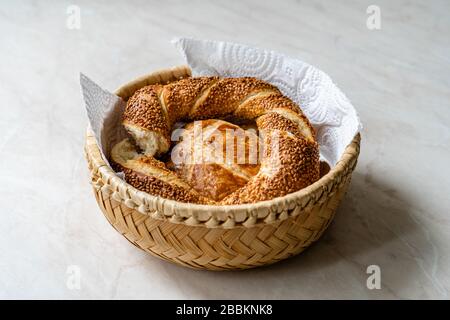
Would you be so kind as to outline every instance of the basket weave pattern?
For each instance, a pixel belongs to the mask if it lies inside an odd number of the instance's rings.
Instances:
[[[120,179],[103,160],[94,137],[88,132],[86,140],[85,151],[95,196],[99,206],[107,219],[114,228],[133,244],[151,254],[172,262],[192,268],[214,270],[228,270],[245,269],[270,264],[300,253],[320,237],[332,221],[337,207],[348,187],[359,153],[360,136],[356,136],[336,166],[316,183],[304,189],[280,198],[253,204],[230,206],[210,206],[181,203],[152,196],[137,190]],[[156,83],[166,83],[190,76],[190,71],[186,66],[160,71],[138,79],[120,88],[116,93],[126,100],[138,89],[146,85]]]

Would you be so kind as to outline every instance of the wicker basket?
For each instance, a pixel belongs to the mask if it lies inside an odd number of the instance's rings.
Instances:
[[[153,196],[137,190],[119,178],[105,163],[100,154],[95,138],[88,131],[85,149],[95,195],[99,206],[112,226],[133,244],[151,254],[172,262],[195,269],[224,270],[246,269],[274,263],[300,253],[320,237],[332,220],[337,207],[348,187],[352,172],[356,165],[359,152],[360,138],[359,133],[348,146],[338,164],[318,181],[309,187],[283,197],[257,203],[231,206],[211,206],[182,203]],[[154,83],[166,83],[190,76],[190,70],[186,67],[179,67],[172,69],[159,71],[138,79],[123,86],[115,93],[126,100],[139,88]]]

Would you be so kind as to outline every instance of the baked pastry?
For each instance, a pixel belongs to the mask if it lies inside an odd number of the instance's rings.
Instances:
[[[174,172],[168,169],[162,161],[158,160],[151,156],[142,155],[137,152],[134,144],[129,139],[124,139],[113,147],[111,154],[113,169],[124,172],[125,180],[130,184],[136,188],[147,193],[169,199],[177,200],[183,202],[188,202],[204,204],[208,204],[213,203],[208,198],[204,198],[194,190]]]
[[[171,158],[167,163],[167,167],[174,171],[196,191],[201,195],[216,202],[220,201],[233,192],[247,184],[252,177],[258,173],[260,166],[260,155],[258,134],[254,128],[241,127],[225,121],[214,119],[192,122],[184,126],[179,137],[181,141],[176,144],[171,151]]]
[[[275,86],[254,78],[233,78],[200,77],[185,79],[165,85],[150,85],[136,91],[127,103],[123,116],[123,125],[133,138],[122,141],[113,148],[111,158],[117,169],[124,171],[126,181],[138,189],[154,195],[179,201],[207,204],[233,204],[252,203],[275,198],[302,189],[319,179],[320,169],[318,146],[312,126],[296,104],[286,97]],[[170,151],[172,130],[175,124],[181,121],[187,122],[205,120],[198,123],[200,127],[223,137],[226,129],[238,130],[237,126],[226,121],[253,123],[257,129],[257,147],[259,156],[256,163],[240,163],[235,156],[228,162],[219,157],[198,160],[194,157],[195,163],[174,163],[173,159],[164,162],[162,157]],[[184,152],[181,158],[186,160],[188,155],[194,155],[197,148],[204,149],[208,144],[208,138],[195,139],[195,123],[187,125],[181,136],[185,139],[173,147],[171,154],[176,150]],[[249,140],[243,140],[245,154],[250,148]],[[231,142],[224,136],[222,148]],[[185,142],[187,137],[194,137],[194,143]]]

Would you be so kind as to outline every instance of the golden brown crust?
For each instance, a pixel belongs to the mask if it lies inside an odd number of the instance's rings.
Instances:
[[[181,202],[205,204],[213,204],[210,200],[179,186],[169,183],[149,175],[143,174],[135,169],[122,168],[125,175],[125,181],[137,189],[144,192],[167,199],[176,200]]]
[[[276,130],[288,132],[301,140],[303,137],[301,131],[296,123],[291,120],[284,117],[277,113],[268,113],[261,116],[257,119],[257,123],[259,130]]]
[[[233,124],[220,120],[210,119],[187,124],[183,133],[183,141],[178,143],[172,151],[172,155],[182,154],[183,158],[175,163],[170,161],[168,165],[172,169],[201,195],[216,201],[220,201],[225,197],[246,184],[259,170],[259,164],[255,156],[251,162],[250,154],[258,151],[258,138],[255,132],[244,130]],[[201,152],[201,159],[196,158],[196,153],[200,155],[197,151]],[[226,150],[230,147],[234,149]]]
[[[162,97],[168,112],[169,118],[169,124],[171,128],[176,123],[174,122],[185,120],[194,104],[204,91],[210,87],[220,79],[217,77],[200,77],[196,78],[191,78],[183,79],[179,81],[171,83],[165,86],[162,92]]]
[[[246,185],[222,200],[222,204],[231,204],[252,203],[260,201],[268,200],[288,194],[299,190],[313,183],[319,179],[320,173],[319,155],[317,143],[310,143],[304,139],[288,136],[284,133],[279,133],[278,154],[274,160],[271,147],[265,149],[262,167],[257,175]],[[268,135],[265,139],[265,147],[270,146],[273,135]]]
[[[127,181],[140,190],[162,197],[184,202],[219,204],[231,204],[252,203],[285,195],[305,187],[319,179],[320,170],[318,146],[312,126],[296,104],[286,97],[274,86],[254,78],[232,78],[201,77],[184,79],[167,85],[151,85],[138,90],[129,100],[123,116],[123,123],[145,155],[135,156],[129,161],[123,161],[124,156],[116,149],[114,163],[119,163],[124,172]],[[170,171],[163,162],[155,159],[154,155],[164,153],[169,149],[171,129],[176,122],[202,120],[202,127],[213,126],[219,131],[238,127],[216,118],[227,118],[256,121],[258,129],[263,137],[263,156],[257,164],[237,163],[235,157],[233,163],[198,163],[175,166],[172,162]],[[178,146],[184,148],[188,154],[194,146],[181,142]],[[193,129],[193,123],[185,127],[188,131]],[[129,156],[128,151],[120,149],[125,154]]]
[[[216,202],[218,202],[236,190],[246,185],[249,180],[235,174],[219,164],[211,163],[213,164],[197,164],[181,166],[177,171],[180,175],[188,180],[193,189],[203,196],[208,198]]]
[[[285,108],[291,110],[296,113],[300,113],[300,109],[288,98],[284,96],[280,93],[266,92],[261,93],[251,97],[245,101],[238,107],[234,113],[235,116],[240,118],[247,119],[254,119],[274,109],[281,108]]]
[[[112,165],[115,170],[124,172],[125,177],[125,181],[133,186],[137,189],[148,193],[157,196],[178,201],[205,204],[212,204],[211,200],[201,196],[187,184],[183,181],[173,172],[166,168],[164,163],[152,157],[142,156],[135,152],[128,153],[133,149],[132,145],[126,138],[113,147],[111,154]]]
[[[162,87],[159,85],[151,85],[140,89],[130,98],[123,114],[123,120],[125,123],[129,123],[147,130],[155,131],[168,137],[170,128],[168,125],[166,117],[159,100],[158,93]]]
[[[200,120],[214,118],[221,118],[231,114],[235,111],[240,102],[248,96],[257,92],[268,90],[275,92],[279,92],[277,88],[263,81],[252,78],[224,78],[213,84],[207,95],[206,95],[197,101],[190,113],[190,119]]]

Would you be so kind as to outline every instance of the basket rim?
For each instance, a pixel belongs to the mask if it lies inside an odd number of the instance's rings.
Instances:
[[[96,140],[88,126],[86,137],[85,153],[89,163],[98,172],[104,185],[108,185],[119,194],[119,198],[124,201],[126,205],[137,209],[142,213],[150,214],[157,219],[171,218],[177,223],[185,222],[190,225],[195,225],[202,222],[213,221],[212,225],[216,226],[218,221],[222,221],[221,225],[226,227],[228,222],[229,227],[234,227],[236,222],[244,224],[250,220],[249,225],[255,224],[259,218],[270,216],[270,213],[281,213],[285,210],[291,210],[299,205],[302,209],[315,204],[322,196],[324,192],[330,192],[340,184],[345,176],[351,173],[355,167],[359,153],[361,136],[358,132],[346,148],[340,159],[334,167],[317,181],[305,188],[281,197],[254,203],[233,205],[211,205],[188,203],[158,197],[138,190],[120,178],[105,161],[102,157]],[[166,83],[190,76],[191,72],[188,66],[180,66],[173,68],[159,70],[130,81],[119,87],[114,93],[119,96],[128,98],[138,88],[155,82],[154,78],[161,79],[159,83]],[[271,222],[288,218],[281,214],[264,220],[266,222]],[[170,74],[172,79],[165,81],[161,74]],[[132,200],[133,204],[127,204],[127,200]]]

